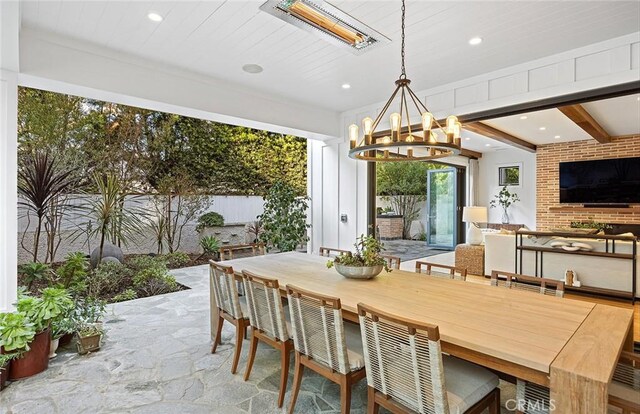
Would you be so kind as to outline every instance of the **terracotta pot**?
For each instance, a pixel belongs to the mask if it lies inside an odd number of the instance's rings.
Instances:
[[[32,376],[41,372],[48,368],[49,360],[49,353],[51,341],[50,338],[50,329],[46,329],[35,336],[33,341],[29,344],[30,350],[25,353],[19,358],[12,360],[9,372],[9,380],[16,380]]]
[[[63,335],[59,340],[59,347],[63,347],[69,344],[72,340],[74,336],[74,333],[70,333]]]
[[[9,362],[2,367],[0,367],[0,391],[5,388],[6,388],[6,383],[8,379],[9,375],[10,362]]]
[[[86,354],[90,352],[95,352],[100,349],[101,345],[102,334],[95,335],[84,337],[78,337],[77,345],[77,349],[79,354]]]

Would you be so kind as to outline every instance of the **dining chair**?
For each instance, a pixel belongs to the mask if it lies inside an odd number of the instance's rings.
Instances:
[[[623,351],[620,358],[613,375],[612,381],[609,385],[609,399],[608,401],[611,406],[619,408],[623,414],[640,413],[640,354],[626,351]]]
[[[491,286],[500,286],[515,289],[529,291],[562,298],[564,295],[564,282],[556,280],[538,277],[533,277],[507,272],[493,270],[491,276]]]
[[[401,259],[400,257],[387,255],[381,255],[381,257],[385,259],[389,268],[400,270]]]
[[[219,264],[210,260],[210,288],[211,314],[212,322],[216,317],[218,318],[217,329],[212,348],[211,353],[215,353],[218,345],[221,344],[221,336],[223,325],[225,320],[232,324],[236,327],[236,339],[235,350],[231,370],[232,374],[236,374],[239,359],[241,352],[243,340],[246,334],[247,328],[250,324],[247,315],[247,308],[245,299],[239,297],[233,269],[232,267]],[[217,308],[217,316],[215,311]]]
[[[278,399],[278,408],[282,407],[284,399],[288,377],[290,355],[293,349],[293,342],[291,338],[286,315],[281,300],[278,280],[261,277],[245,270],[243,274],[243,282],[246,294],[248,311],[251,328],[251,336],[250,349],[244,379],[248,380],[252,369],[259,340],[279,351],[281,356],[281,366],[280,387]]]
[[[295,352],[295,367],[292,393],[289,413],[293,413],[300,388],[304,367],[308,368],[340,386],[341,400],[341,413],[346,414],[350,413],[351,389],[353,385],[365,377],[364,362],[361,339],[359,329],[355,323],[343,323],[340,299],[301,289],[291,285],[286,286],[289,303]]]
[[[438,326],[414,321],[395,316],[364,304],[358,303],[358,312],[364,351],[368,391],[368,413],[378,413],[380,406],[394,413],[481,413],[488,408],[490,414],[498,414],[500,409],[499,378],[487,369],[442,353],[439,330]]]
[[[319,250],[319,255],[321,256],[330,257],[334,257],[339,255],[343,253],[348,254],[352,253],[350,251],[336,248],[328,247],[320,247]]]
[[[466,281],[467,271],[465,268],[433,263],[429,262],[417,261],[415,265],[415,272],[428,275],[437,277],[446,278]]]
[[[251,244],[229,245],[220,247],[219,251],[220,253],[220,261],[231,260],[234,258],[234,253],[251,250],[251,256],[265,255],[265,247],[264,243],[249,243]]]

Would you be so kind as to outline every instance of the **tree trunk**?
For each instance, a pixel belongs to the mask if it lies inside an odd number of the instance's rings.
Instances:
[[[42,220],[42,216],[38,214],[38,222],[37,224],[36,233],[34,237],[34,246],[33,257],[33,261],[36,262],[38,261],[38,254],[39,242],[41,235]]]

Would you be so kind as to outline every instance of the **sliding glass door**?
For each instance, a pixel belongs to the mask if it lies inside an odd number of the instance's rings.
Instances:
[[[454,249],[458,241],[458,191],[457,168],[444,168],[446,169],[432,170],[428,172],[427,181],[427,242],[429,246],[448,249]]]

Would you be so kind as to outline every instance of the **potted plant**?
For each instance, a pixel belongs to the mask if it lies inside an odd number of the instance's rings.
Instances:
[[[27,319],[34,325],[36,333],[28,351],[12,362],[9,379],[19,379],[31,376],[43,371],[48,367],[49,356],[51,347],[51,324],[60,319],[73,308],[73,302],[68,292],[61,288],[46,288],[41,291],[41,297],[21,296],[17,303],[18,312],[24,313]]]
[[[19,354],[15,353],[6,354],[0,353],[0,391],[6,388],[6,383],[8,379],[9,373],[10,364],[11,360],[15,359]]]
[[[358,240],[354,245],[356,250],[355,254],[349,253],[343,253],[327,263],[327,268],[335,267],[338,273],[348,278],[359,279],[370,279],[376,277],[383,269],[389,272],[391,271],[386,260],[380,254],[383,248],[383,244],[372,236],[367,236],[361,235]]]
[[[78,337],[77,348],[79,354],[83,355],[91,352],[95,352],[100,349],[103,332],[101,325],[81,322],[78,326],[77,333]]]
[[[71,340],[75,331],[75,322],[72,317],[72,313],[71,310],[68,314],[52,323],[51,328],[51,345],[49,357],[51,359],[57,356],[56,351],[58,347],[67,345]]]
[[[494,196],[494,200],[490,200],[490,207],[493,208],[499,206],[503,209],[502,220],[502,224],[509,224],[509,219],[508,210],[511,205],[520,200],[517,193],[510,192],[506,186],[504,186],[499,193]]]
[[[2,376],[0,388],[4,386],[4,384],[9,377],[9,362],[31,352],[31,345],[35,342],[36,332],[35,327],[23,313],[2,313],[0,316],[0,369],[2,369]],[[39,345],[43,343],[42,339],[38,344]],[[44,341],[45,346],[48,342]]]

